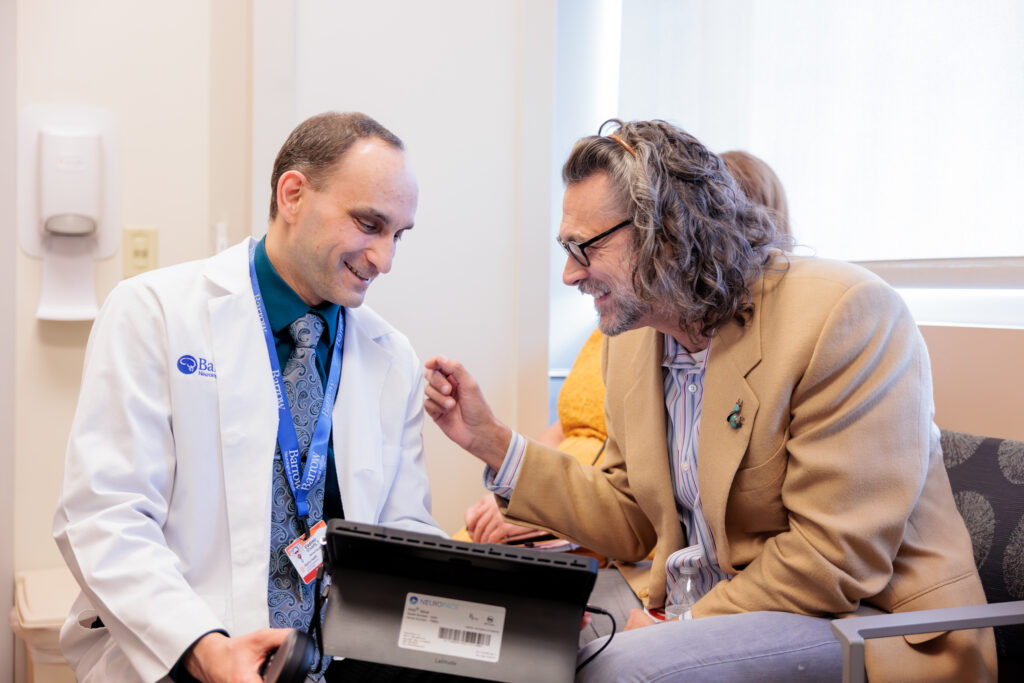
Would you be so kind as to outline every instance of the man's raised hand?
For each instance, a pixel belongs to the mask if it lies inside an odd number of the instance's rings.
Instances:
[[[449,438],[496,470],[500,467],[512,437],[511,430],[495,418],[476,382],[460,363],[438,355],[425,363],[425,410]]]

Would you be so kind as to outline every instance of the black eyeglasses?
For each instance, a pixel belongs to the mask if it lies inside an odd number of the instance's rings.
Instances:
[[[585,267],[590,265],[589,259],[584,250],[618,230],[632,223],[632,219],[627,219],[605,231],[581,243],[573,241],[564,241],[558,240],[560,245],[576,262]]]

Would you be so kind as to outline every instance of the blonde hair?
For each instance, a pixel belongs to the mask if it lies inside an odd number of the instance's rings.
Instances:
[[[728,171],[737,182],[748,199],[771,210],[776,226],[782,234],[790,236],[788,205],[785,191],[778,177],[767,163],[749,152],[738,150],[731,150],[720,155]]]

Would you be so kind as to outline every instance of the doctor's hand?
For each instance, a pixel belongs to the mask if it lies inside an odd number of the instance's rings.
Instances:
[[[263,683],[259,670],[267,656],[282,644],[291,629],[265,628],[241,636],[229,637],[217,632],[209,633],[194,644],[186,654],[183,663],[190,674],[203,683]]]
[[[511,430],[495,418],[476,382],[460,363],[438,356],[427,361],[425,365],[425,410],[448,437],[461,447],[482,460],[493,469],[499,469],[512,438]]]

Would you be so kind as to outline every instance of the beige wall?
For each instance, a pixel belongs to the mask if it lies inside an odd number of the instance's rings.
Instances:
[[[1024,362],[1020,359],[1024,348],[1024,329],[1005,329],[941,326],[922,326],[921,330],[930,353],[933,376],[937,423],[940,427],[980,435],[1024,440]]]
[[[18,108],[35,103],[93,104],[111,109],[119,117],[123,150],[122,221],[126,226],[152,226],[159,230],[159,265],[166,265],[211,254],[211,225],[217,220],[228,220],[234,242],[248,232],[248,173],[250,10],[248,0],[189,0],[159,4],[114,0],[74,3],[57,0],[35,0],[18,2]],[[19,252],[16,261],[15,488],[15,567],[19,570],[60,565],[62,561],[50,537],[50,522],[62,472],[65,443],[76,401],[89,323],[45,322],[34,319],[40,289],[40,262]],[[121,276],[121,254],[96,263],[97,294],[101,301]]]
[[[14,428],[15,393],[10,390],[14,385],[14,316],[16,283],[14,269],[16,249],[8,248],[0,255],[0,620],[6,615],[13,602],[14,540],[13,514]],[[16,90],[15,86],[16,20],[14,2],[0,2],[0,206],[13,207],[15,202],[16,130]],[[0,680],[10,680],[13,674],[13,637],[4,620],[0,630]],[[0,244],[14,245],[17,233],[13,210],[8,209],[6,216],[0,223]]]

